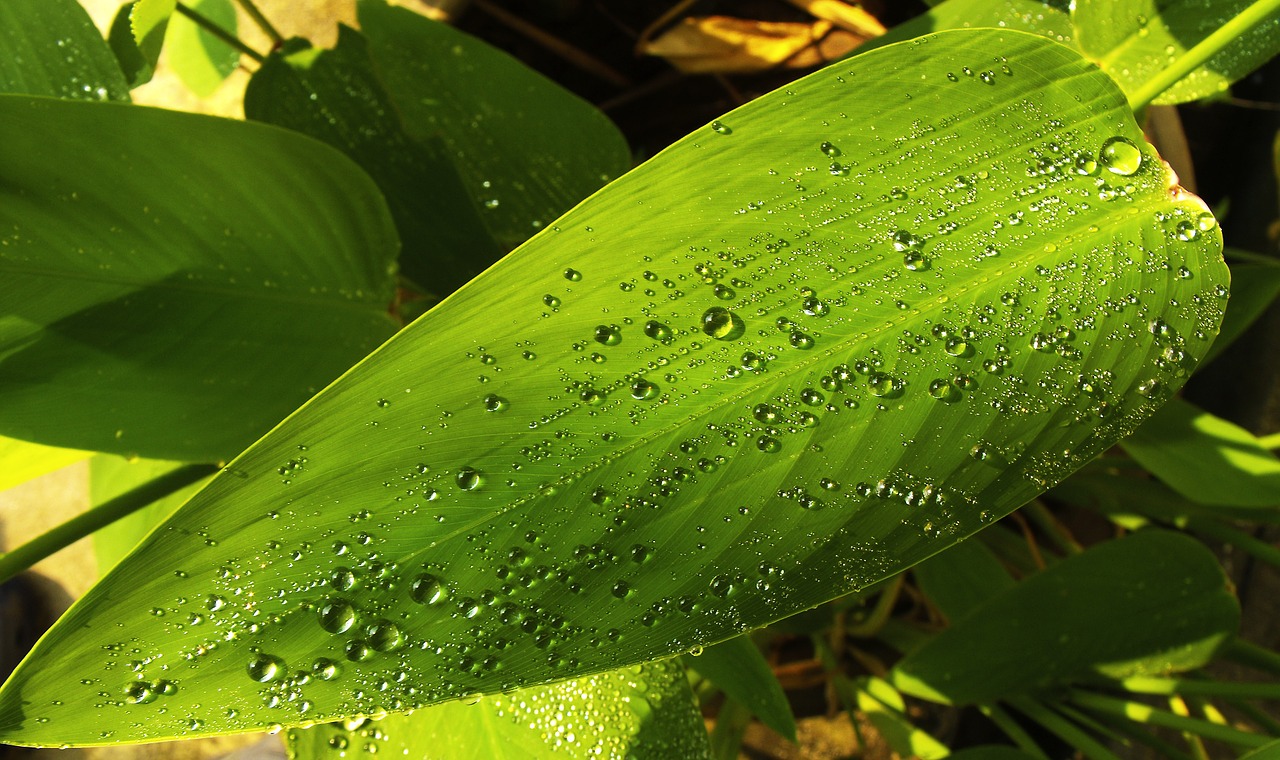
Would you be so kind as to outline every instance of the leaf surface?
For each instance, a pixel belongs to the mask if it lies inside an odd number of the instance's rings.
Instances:
[[[1025,33],[975,30],[945,33],[855,57],[736,110],[613,183],[407,328],[237,459],[74,608],[0,691],[0,736],[4,741],[89,743],[185,735],[240,730],[399,709],[600,672],[715,643],[889,576],[957,542],[1053,484],[1133,430],[1179,383],[1216,334],[1227,294],[1219,231],[1199,200],[1175,190],[1110,79],[1069,49]],[[318,657],[344,661],[344,675],[329,681],[306,677]],[[174,691],[137,705],[130,698],[164,680]],[[212,605],[202,626],[178,623]]]
[[[1105,542],[1033,576],[993,598],[900,661],[892,670],[891,682],[906,693],[929,700],[958,704],[991,701],[1100,674],[1112,678],[1183,671],[1203,665],[1238,626],[1239,609],[1216,558],[1200,542],[1176,532],[1148,529],[1122,539]]]
[[[79,450],[50,447],[10,438],[0,437],[0,491],[2,491],[89,457],[91,453]]]
[[[85,10],[74,0],[5,0],[0,6],[0,92],[58,97],[68,99],[98,101],[106,100],[129,101],[129,91],[112,55]]]
[[[958,620],[986,601],[1013,586],[1013,580],[993,552],[978,540],[965,540],[915,566],[912,571],[921,589],[940,611],[951,621]]]
[[[1071,15],[1079,47],[1114,77],[1127,92],[1136,91],[1147,81],[1213,32],[1254,4],[1253,0],[1076,0]],[[1176,104],[1223,93],[1230,84],[1248,74],[1280,52],[1280,24],[1273,18],[1255,26],[1233,40],[1204,64],[1155,99],[1156,104]]]
[[[650,760],[684,759],[695,760],[709,757],[708,735],[679,660],[665,660],[520,691],[434,705],[409,714],[394,714],[374,721],[358,720],[345,724],[326,724],[288,732],[290,757],[309,760],[346,757],[355,754],[446,760],[529,760],[537,758],[570,758],[623,757]]]
[[[1182,495],[1198,503],[1234,507],[1280,507],[1280,460],[1249,431],[1180,399],[1174,399],[1162,408],[1131,437],[1122,443],[1126,451],[1144,467]]]
[[[148,69],[153,72],[157,63],[167,35],[168,24],[176,9],[177,0],[135,0],[129,15],[131,32],[136,46]]]
[[[686,659],[688,666],[710,680],[730,698],[742,704],[763,723],[794,743],[796,735],[795,720],[787,697],[769,665],[750,636],[742,635],[705,649],[700,655]]]
[[[301,136],[270,127],[140,107],[0,95],[0,225],[6,230],[0,265],[0,434],[51,445],[191,461],[215,461],[232,456],[395,331],[386,311],[391,301],[396,237],[381,197],[367,177],[338,152]]]
[[[237,67],[240,59],[240,53],[186,16],[175,14],[170,18],[165,36],[168,66],[196,96],[209,97]],[[237,20],[235,8],[230,0],[191,0],[188,4],[193,10],[232,35],[236,34]]]

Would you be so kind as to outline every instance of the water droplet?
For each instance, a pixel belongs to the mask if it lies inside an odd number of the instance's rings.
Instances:
[[[815,340],[810,336],[797,330],[793,330],[789,337],[789,341],[792,346],[804,350],[811,349],[815,344]]]
[[[670,341],[673,337],[673,332],[669,327],[655,320],[650,320],[645,323],[643,330],[644,334],[652,339],[664,342]]]
[[[577,270],[570,268],[566,268],[563,273],[564,278],[573,282],[579,282],[582,278],[582,274]]]
[[[829,313],[829,309],[828,305],[816,296],[811,295],[803,299],[801,306],[804,313],[811,316],[824,316]]]
[[[455,480],[459,488],[465,491],[471,491],[480,487],[483,481],[481,473],[473,467],[465,466],[456,473]]]
[[[735,291],[731,288],[722,284],[716,284],[713,288],[713,293],[715,297],[721,300],[731,300],[736,297]]]
[[[759,450],[766,453],[776,453],[781,450],[781,443],[774,437],[766,435],[762,435],[757,438],[756,445]]]
[[[704,312],[701,319],[702,331],[707,335],[717,340],[734,340],[742,336],[745,331],[745,322],[733,312],[723,307],[711,307]]]
[[[134,704],[147,704],[154,701],[158,696],[148,683],[141,681],[129,683],[125,688],[124,692],[127,699]]]
[[[740,363],[743,369],[754,371],[758,371],[764,368],[765,364],[765,360],[759,355],[753,352],[744,352],[740,359]]]
[[[624,581],[618,581],[611,587],[611,592],[614,597],[620,599],[624,599],[630,594],[630,587],[628,583]]]
[[[634,381],[631,385],[630,389],[632,397],[638,400],[650,400],[656,397],[659,391],[658,386],[647,380],[642,378]]]
[[[917,236],[906,230],[898,230],[892,237],[892,244],[895,251],[902,252],[912,250],[918,250],[922,248],[924,244],[924,240]]]
[[[346,567],[339,567],[334,569],[330,577],[330,584],[335,590],[342,591],[347,591],[353,588],[356,584],[356,577],[352,570]]]
[[[806,388],[800,392],[800,400],[807,405],[814,406],[820,405],[825,402],[825,398],[822,393],[812,388]]]
[[[328,600],[318,608],[318,619],[322,628],[332,634],[342,633],[348,630],[355,624],[357,616],[354,606],[343,600]]]
[[[929,259],[920,253],[912,251],[904,254],[903,259],[903,266],[910,271],[923,271],[929,269],[930,265]]]
[[[872,394],[878,397],[889,397],[901,388],[896,380],[887,374],[877,371],[869,373],[867,380],[869,389]]]
[[[505,410],[508,406],[507,400],[495,394],[489,394],[484,397],[483,402],[486,411],[491,412],[499,412]]]
[[[369,643],[376,651],[386,653],[392,652],[400,648],[403,643],[403,636],[397,625],[387,619],[381,619],[369,625],[366,629]]]
[[[594,337],[595,341],[604,345],[611,346],[618,345],[621,341],[620,327],[616,325],[600,325],[595,328]]]
[[[732,133],[732,129],[717,119],[716,121],[711,122],[710,127],[716,133],[724,135]]]
[[[286,667],[284,662],[280,658],[264,653],[258,653],[248,664],[246,669],[249,677],[255,681],[265,683],[282,677]]]
[[[1158,379],[1150,379],[1140,383],[1135,390],[1141,395],[1149,398],[1157,396],[1162,388],[1162,382]]]
[[[579,394],[580,401],[589,405],[596,406],[602,404],[607,397],[602,393],[593,388],[588,387],[582,390]]]
[[[824,141],[819,146],[822,153],[831,158],[835,158],[841,155],[841,150],[829,141]]]
[[[551,294],[548,294],[543,296],[542,302],[549,308],[557,308],[562,304],[561,299]]]
[[[332,660],[322,657],[315,660],[312,665],[312,673],[322,680],[328,681],[333,680],[339,676],[341,671],[340,666]]]
[[[1118,136],[1108,139],[1103,145],[1099,154],[1099,163],[1112,173],[1122,176],[1131,176],[1139,170],[1143,161],[1143,156],[1139,148],[1131,141],[1124,137]]]
[[[1178,222],[1175,228],[1175,234],[1178,239],[1185,242],[1189,242],[1195,240],[1198,236],[1200,230],[1197,225],[1188,220],[1183,220]]]
[[[719,598],[725,598],[734,592],[734,584],[732,579],[726,575],[718,575],[713,577],[709,584],[709,589],[712,594]]]
[[[776,409],[767,404],[761,403],[754,407],[752,413],[754,418],[759,421],[768,424],[773,424],[779,420],[780,416]]]
[[[962,338],[953,336],[947,339],[944,345],[944,351],[949,355],[955,357],[964,357],[971,354],[972,350],[968,342]]]
[[[950,402],[955,400],[960,396],[958,391],[947,379],[935,379],[928,387],[928,391],[931,396],[939,401]]]

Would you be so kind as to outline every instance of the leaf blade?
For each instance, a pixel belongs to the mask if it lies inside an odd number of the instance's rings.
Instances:
[[[73,0],[13,0],[0,6],[0,92],[93,101],[129,101],[129,90],[111,54],[84,9]]]

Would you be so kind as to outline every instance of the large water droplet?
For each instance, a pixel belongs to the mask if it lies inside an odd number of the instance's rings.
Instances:
[[[443,582],[435,576],[424,573],[415,577],[411,584],[410,595],[415,602],[428,605],[434,605],[445,601],[448,595],[447,590]]]
[[[745,331],[745,322],[733,312],[723,307],[712,307],[705,311],[701,319],[702,330],[707,335],[718,340],[733,340],[742,336]]]
[[[650,400],[657,396],[659,391],[657,385],[642,378],[633,382],[630,388],[632,397],[638,400]]]
[[[357,616],[354,606],[343,600],[329,600],[322,604],[317,611],[319,623],[323,629],[333,634],[343,633],[348,630],[355,624]]]
[[[1130,176],[1134,174],[1140,169],[1143,159],[1141,151],[1133,142],[1122,136],[1117,136],[1109,139],[1103,144],[1099,154],[1099,163],[1112,173],[1122,176]]]
[[[670,341],[673,337],[673,332],[669,327],[655,320],[650,320],[645,323],[643,330],[644,334],[652,339],[664,342]]]
[[[456,473],[455,480],[459,488],[465,491],[471,491],[480,487],[483,480],[481,473],[473,467],[465,466]]]
[[[604,345],[611,346],[619,344],[621,340],[620,328],[616,325],[599,325],[595,330],[593,338],[598,342]]]
[[[385,619],[381,619],[369,625],[366,630],[370,645],[377,651],[385,653],[392,652],[400,648],[403,643],[403,635],[395,623]]]
[[[255,681],[264,683],[275,680],[283,676],[286,665],[280,658],[264,653],[258,653],[248,664],[246,669],[249,676]]]

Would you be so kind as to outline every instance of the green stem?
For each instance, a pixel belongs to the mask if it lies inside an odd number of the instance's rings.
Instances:
[[[1169,696],[1175,695],[1188,696],[1206,696],[1267,699],[1280,700],[1280,684],[1267,682],[1231,682],[1177,678],[1149,677],[1140,676],[1123,679],[1117,684],[1126,691],[1137,694]]]
[[[182,467],[146,483],[93,508],[0,556],[0,582],[4,582],[63,548],[109,524],[214,473],[219,468],[206,464],[194,464]]]
[[[1012,740],[1016,746],[1024,752],[1040,760],[1049,760],[1048,756],[1014,718],[996,703],[978,704],[978,709]]]
[[[260,64],[265,62],[265,56],[252,49],[239,39],[216,24],[211,20],[182,3],[178,3],[175,10],[226,44]]]
[[[1230,641],[1223,650],[1224,656],[1233,661],[1272,675],[1280,676],[1280,654],[1242,639],[1237,638]]]
[[[1280,568],[1280,549],[1268,543],[1212,518],[1189,517],[1186,521],[1186,529],[1233,545],[1249,554],[1258,560]]]
[[[274,46],[278,47],[285,41],[283,37],[280,33],[270,22],[255,5],[252,0],[237,0],[238,4],[241,8],[260,29],[271,39]]]
[[[1272,738],[1237,730],[1208,721],[1183,716],[1157,709],[1143,703],[1116,699],[1083,691],[1074,690],[1070,698],[1073,703],[1082,707],[1125,718],[1132,721],[1190,733],[1203,738],[1219,741],[1239,747],[1253,748],[1268,743]]]
[[[1035,524],[1056,547],[1065,554],[1069,555],[1082,553],[1083,549],[1069,534],[1064,527],[1041,501],[1037,499],[1025,505],[1022,509],[1031,522]]]
[[[1129,105],[1134,112],[1143,109],[1165,91],[1259,24],[1273,22],[1280,10],[1280,0],[1258,0],[1246,9],[1203,39],[1150,79],[1129,96]]]
[[[1029,696],[1010,697],[1006,701],[1029,718],[1060,738],[1092,760],[1121,760],[1117,756],[1075,724],[1059,715]]]
[[[900,573],[891,579],[889,586],[882,590],[875,604],[867,618],[859,623],[848,626],[846,630],[846,634],[859,638],[868,638],[873,636],[882,628],[889,618],[898,599],[903,582],[904,574]]]

